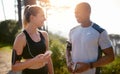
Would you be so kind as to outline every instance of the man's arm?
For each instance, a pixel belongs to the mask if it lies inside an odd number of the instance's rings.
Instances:
[[[92,63],[92,67],[98,67],[111,63],[114,59],[114,55],[113,48],[112,47],[108,47],[110,48],[103,49],[104,56],[99,59],[97,60],[99,61],[93,62]]]
[[[71,43],[67,41],[66,54],[66,60],[67,64],[70,64],[68,63],[72,61],[71,55],[70,51],[71,53],[72,48],[72,44]]]
[[[69,72],[73,72],[72,67],[73,62],[72,64],[72,62],[71,53],[70,53],[72,49],[72,44],[71,43],[67,41],[66,54],[66,61]]]

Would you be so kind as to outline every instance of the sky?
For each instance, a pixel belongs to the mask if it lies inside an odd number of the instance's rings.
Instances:
[[[102,27],[107,30],[108,34],[120,34],[119,26],[120,24],[120,0],[50,0],[52,5],[56,8],[49,8],[47,12],[47,19],[46,23],[48,26],[48,31],[50,31],[54,33],[56,33],[62,36],[67,37],[68,37],[68,36],[70,29],[77,25],[78,25],[78,24],[75,18],[74,13],[74,9],[76,4],[82,1],[88,2],[91,6],[91,11],[92,9],[91,16],[91,20],[96,23]],[[15,14],[15,8],[17,11],[17,8],[15,7],[17,4],[16,0],[10,0],[12,1],[6,0],[0,0],[0,21],[7,19],[17,19],[17,14]],[[5,11],[5,15],[4,17],[3,10],[2,2],[3,2]],[[62,6],[66,6],[69,8],[63,8],[64,7]],[[59,7],[63,7],[61,8]]]

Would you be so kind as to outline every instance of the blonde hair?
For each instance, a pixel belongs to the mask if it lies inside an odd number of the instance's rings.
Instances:
[[[42,11],[44,10],[39,6],[35,5],[27,5],[25,8],[23,18],[23,22],[22,26],[24,30],[27,26],[27,25],[30,21],[30,17],[31,15],[35,16]]]

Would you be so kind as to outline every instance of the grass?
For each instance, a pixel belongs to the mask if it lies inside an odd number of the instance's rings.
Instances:
[[[3,43],[0,43],[0,51],[11,51],[12,47],[12,45]]]
[[[6,46],[1,48],[0,47],[0,51],[11,51],[12,47],[11,49],[11,46]]]

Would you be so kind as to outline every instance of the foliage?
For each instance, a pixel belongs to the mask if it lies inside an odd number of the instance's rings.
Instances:
[[[58,37],[54,37],[57,36],[52,34],[48,36],[50,36],[50,51],[51,49],[53,53],[52,56],[53,63],[55,74],[68,74],[68,71],[66,65],[65,52],[65,41],[64,40],[66,39],[59,36]]]
[[[58,35],[59,34],[52,34],[51,32],[47,33],[49,34],[50,41],[56,39],[60,41],[61,43],[65,44],[67,39],[63,37]]]
[[[114,61],[108,65],[107,65],[103,67],[102,68],[102,74],[120,74],[120,57],[116,57],[115,60],[116,61]]]
[[[19,26],[17,21],[13,20],[7,20],[0,22],[0,42],[5,43],[13,43],[13,42],[15,38],[15,36],[18,32],[20,28],[20,26]]]

